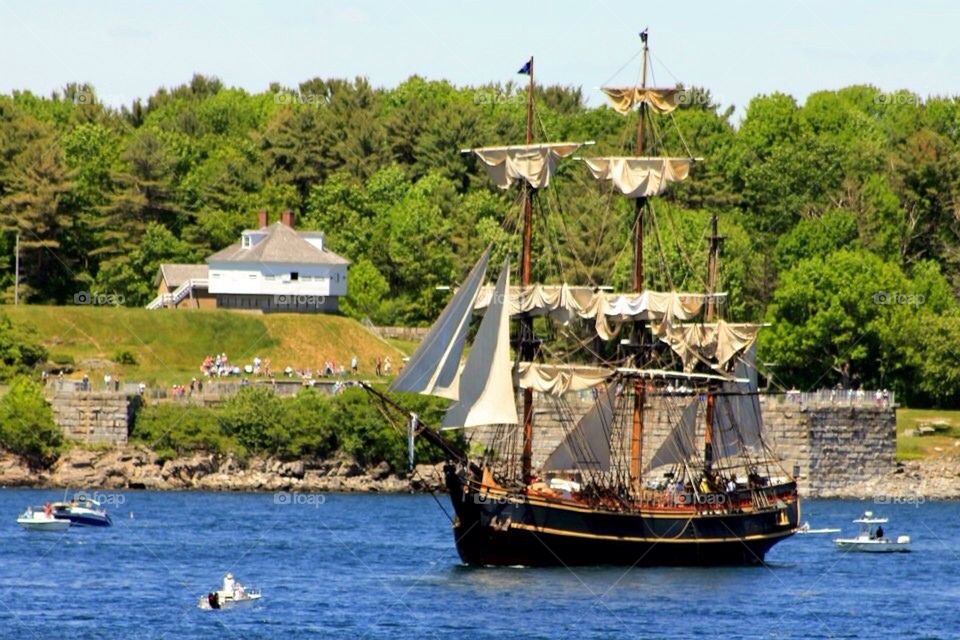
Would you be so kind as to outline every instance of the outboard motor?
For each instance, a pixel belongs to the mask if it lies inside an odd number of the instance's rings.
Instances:
[[[219,596],[217,592],[210,592],[207,597],[208,603],[212,609],[220,609],[221,607]]]

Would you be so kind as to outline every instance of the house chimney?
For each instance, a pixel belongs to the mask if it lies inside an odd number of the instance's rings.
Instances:
[[[258,213],[258,224],[257,228],[260,229],[266,227],[268,223],[268,215],[266,209],[261,209]]]
[[[294,214],[291,210],[287,209],[282,212],[281,217],[281,223],[291,228],[295,227],[294,226]]]

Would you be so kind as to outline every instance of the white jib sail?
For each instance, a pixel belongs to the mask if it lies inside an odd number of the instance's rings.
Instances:
[[[487,309],[459,379],[458,401],[449,408],[443,420],[443,427],[470,427],[494,424],[519,424],[513,381],[513,362],[510,355],[510,329],[507,299],[510,269],[509,261],[505,261],[497,281],[493,298]]]
[[[464,282],[416,350],[405,368],[389,387],[389,391],[401,391],[457,399],[460,360],[464,349],[474,305],[485,276],[491,250],[487,248]]]

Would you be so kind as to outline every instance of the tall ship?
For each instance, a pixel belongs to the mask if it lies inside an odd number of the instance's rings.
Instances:
[[[454,511],[453,534],[459,556],[470,565],[737,565],[762,563],[769,549],[797,531],[800,512],[796,481],[784,470],[763,434],[755,361],[755,342],[762,325],[724,321],[724,294],[718,284],[721,245],[716,214],[711,218],[705,291],[651,290],[645,287],[643,240],[653,214],[653,199],[687,177],[698,157],[650,154],[658,136],[657,119],[669,119],[686,95],[681,87],[648,86],[649,45],[645,30],[638,83],[602,88],[615,111],[638,119],[632,156],[574,156],[593,147],[589,142],[535,142],[533,58],[520,70],[528,76],[525,144],[463,150],[477,157],[499,188],[517,190],[522,205],[517,280],[509,260],[491,266],[493,246],[483,253],[386,393],[367,388],[398,410],[398,394],[419,393],[451,400],[441,425],[426,425],[414,414],[407,415],[411,449],[414,437],[424,438],[444,451],[444,479]],[[531,270],[536,201],[562,163],[578,163],[616,196],[632,200],[632,291],[618,293],[601,286],[534,283]],[[551,349],[544,335],[575,336],[580,349]],[[462,429],[466,446],[454,444],[441,431]]]

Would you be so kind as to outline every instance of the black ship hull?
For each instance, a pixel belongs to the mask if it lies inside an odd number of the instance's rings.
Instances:
[[[462,473],[449,466],[446,479],[456,516],[454,532],[458,553],[464,562],[472,565],[573,566],[578,565],[679,566],[745,565],[761,564],[770,548],[796,531],[800,515],[795,483],[788,483],[760,490],[763,507],[713,509],[709,504],[695,508],[618,510],[589,508],[571,503],[504,491],[492,491],[466,479]]]

